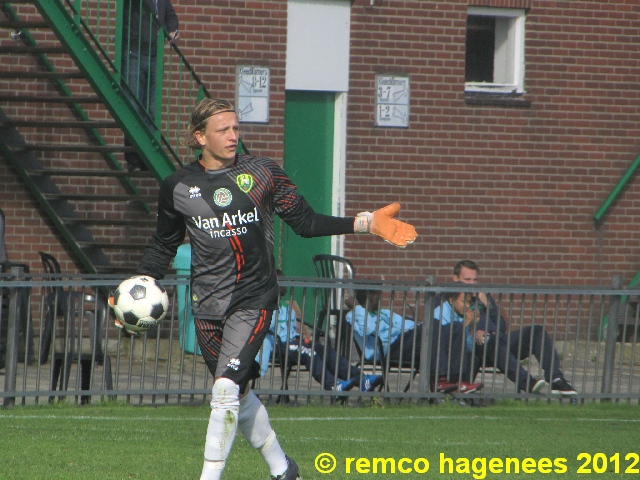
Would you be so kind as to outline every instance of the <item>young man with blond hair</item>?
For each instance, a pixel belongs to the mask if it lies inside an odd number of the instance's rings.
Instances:
[[[278,214],[299,236],[310,237],[362,233],[372,233],[397,246],[403,247],[414,240],[417,234],[412,226],[392,218],[401,206],[396,203],[371,213],[364,212],[354,217],[334,217],[316,213],[277,163],[268,158],[238,154],[239,122],[233,106],[227,100],[205,99],[193,109],[185,142],[192,150],[202,150],[198,158],[165,179],[160,187],[157,228],[136,272],[159,279],[165,275],[168,265],[188,232],[192,247],[191,268],[191,297],[197,337],[204,361],[214,378],[209,424],[206,436],[201,480],[220,480],[237,431],[241,432],[252,446],[260,451],[269,468],[272,479],[293,480],[299,478],[297,463],[285,455],[270,425],[267,411],[258,398],[247,386],[253,378],[259,378],[259,366],[255,359],[269,328],[272,312],[278,309],[278,286],[274,254],[274,216]]]

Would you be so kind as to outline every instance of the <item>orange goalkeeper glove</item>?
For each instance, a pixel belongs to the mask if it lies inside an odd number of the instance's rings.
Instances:
[[[140,337],[143,332],[140,332],[129,329],[116,315],[115,324],[116,327],[123,330],[128,334],[133,337]],[[108,299],[108,304],[113,310],[114,306],[114,298],[115,297],[111,296]]]
[[[362,212],[357,215],[355,220],[354,229],[355,233],[369,233],[377,235],[381,237],[386,241],[400,247],[405,247],[408,243],[412,243],[418,235],[413,225],[391,218],[400,211],[400,204],[396,202],[373,212]]]

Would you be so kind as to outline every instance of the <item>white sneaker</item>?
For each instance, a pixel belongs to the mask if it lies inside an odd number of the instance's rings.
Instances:
[[[558,378],[553,380],[551,384],[552,389],[550,393],[558,395],[557,394],[565,396],[577,396],[577,391],[563,378]]]
[[[539,393],[541,389],[545,387],[547,384],[545,380],[541,379],[540,379],[536,381],[530,386],[530,393],[534,393],[535,394]]]

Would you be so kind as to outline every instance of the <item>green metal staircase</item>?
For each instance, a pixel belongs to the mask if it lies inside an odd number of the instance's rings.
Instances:
[[[190,152],[172,147],[179,144],[180,126],[186,124],[190,110],[197,101],[209,95],[175,44],[164,50],[161,67],[165,77],[158,79],[162,104],[157,129],[150,129],[125,93],[116,64],[120,65],[118,45],[114,38],[121,9],[120,0],[20,0],[0,1],[0,157],[11,164],[82,268],[89,273],[125,273],[133,271],[154,228],[158,182],[178,168]],[[133,149],[144,159],[150,170],[130,172],[123,168],[125,152]],[[124,135],[128,137],[132,146],[123,146]],[[167,36],[161,28],[160,35]]]

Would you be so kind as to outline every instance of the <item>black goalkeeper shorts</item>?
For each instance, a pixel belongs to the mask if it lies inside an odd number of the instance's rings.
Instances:
[[[244,393],[245,388],[249,381],[260,376],[259,365],[255,360],[270,326],[272,311],[268,310],[238,310],[232,314],[225,320],[213,320],[195,319],[196,334],[203,358],[209,370],[215,378],[224,377],[229,379],[240,386],[240,392]]]

